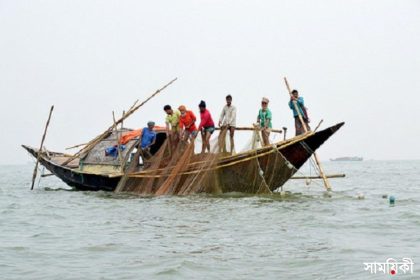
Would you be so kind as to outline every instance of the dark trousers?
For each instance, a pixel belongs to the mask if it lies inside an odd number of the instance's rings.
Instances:
[[[303,127],[299,117],[295,117],[295,124],[296,136],[300,135],[305,133],[304,127]],[[311,130],[311,129],[309,125],[307,120],[303,119],[304,122],[308,132],[309,131]]]

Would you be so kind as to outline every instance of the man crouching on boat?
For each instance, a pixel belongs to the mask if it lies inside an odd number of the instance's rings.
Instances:
[[[164,107],[164,111],[165,111],[167,115],[165,120],[166,122],[166,132],[170,142],[172,149],[176,148],[178,144],[180,136],[180,129],[179,125],[180,119],[181,114],[179,110],[173,110],[171,106],[169,105],[165,105]]]
[[[180,111],[181,115],[179,120],[179,124],[180,132],[181,136],[180,137],[182,141],[186,142],[189,140],[193,143],[198,133],[198,132],[197,128],[195,124],[196,120],[196,117],[192,111],[186,109],[185,105],[181,105],[178,109]]]
[[[152,156],[150,152],[150,147],[155,144],[156,140],[156,132],[153,130],[156,122],[150,121],[147,123],[147,127],[143,128],[141,138],[141,145],[140,147],[142,151],[144,157],[149,158]]]

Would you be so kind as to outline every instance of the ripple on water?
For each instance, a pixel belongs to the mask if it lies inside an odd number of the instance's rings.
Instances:
[[[412,257],[415,263],[420,259],[420,252],[416,246],[420,241],[420,195],[415,183],[420,181],[420,164],[408,162],[400,163],[363,162],[349,165],[326,163],[326,168],[338,173],[344,171],[350,175],[345,179],[332,181],[335,190],[330,197],[325,197],[323,188],[313,184],[308,188],[300,182],[288,182],[285,187],[289,192],[285,194],[253,195],[234,193],[219,195],[196,195],[184,197],[141,197],[129,194],[69,191],[65,185],[53,178],[42,179],[40,188],[32,192],[27,190],[32,168],[1,169],[0,204],[0,274],[6,279],[151,279],[155,278],[186,279],[368,279],[361,263],[368,261],[383,261],[389,258]],[[394,194],[397,198],[396,206],[390,208],[388,200],[381,197],[385,194]],[[357,192],[364,192],[365,200],[356,199]],[[389,177],[390,169],[395,175]]]

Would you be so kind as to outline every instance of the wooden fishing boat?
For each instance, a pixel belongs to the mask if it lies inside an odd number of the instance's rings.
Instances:
[[[222,156],[210,172],[216,172],[218,176],[218,192],[235,192],[256,193],[261,191],[261,181],[271,191],[276,190],[292,177],[323,143],[331,137],[345,123],[340,123],[321,131],[311,132],[276,143],[269,146],[233,155]],[[40,164],[71,187],[79,190],[100,191],[114,191],[122,178],[127,175],[121,169],[121,164],[118,158],[103,158],[104,148],[110,145],[111,140],[115,144],[116,134],[122,131],[115,131],[102,141],[83,158],[77,158],[61,153],[44,150],[40,151],[34,148],[22,145],[32,156],[39,159]],[[137,171],[132,173],[131,177],[135,178],[141,184],[142,180],[151,180],[147,174],[148,169],[143,165]],[[156,143],[151,149],[151,154],[156,154],[166,140],[166,134],[158,130]],[[183,177],[180,181],[185,181],[188,176],[193,176],[195,172],[202,172],[194,169],[194,164],[188,171],[178,175]],[[124,157],[130,157],[130,148],[136,143],[132,140],[127,146]],[[259,176],[252,175],[250,171],[257,169]]]

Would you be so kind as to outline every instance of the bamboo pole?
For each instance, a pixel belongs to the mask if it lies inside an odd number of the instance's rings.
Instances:
[[[314,130],[315,133],[319,128],[323,122],[323,119],[321,119],[321,120]]]
[[[116,123],[116,120],[114,110],[112,113],[114,125],[114,129],[116,136],[117,147],[118,157],[120,165],[121,170],[123,170],[122,167],[123,161],[121,153],[120,136],[118,132],[118,127]]]
[[[31,190],[33,190],[35,182],[37,175],[37,170],[39,163],[40,158],[42,153],[42,149],[45,139],[47,131],[49,125],[53,110],[54,110],[54,105],[51,107],[44,131],[41,142],[40,147],[38,151],[38,153],[36,162],[32,178],[32,181]]]
[[[251,127],[236,127],[235,130],[238,131],[254,131],[255,129]],[[67,146],[66,150],[69,150],[84,146],[88,145],[90,143],[82,143],[84,144],[79,144],[74,146],[68,147]],[[286,129],[282,128],[285,130],[276,129],[272,129],[271,132],[276,133],[280,133],[278,134],[285,133],[287,128]],[[222,128],[217,127],[216,130],[222,130]],[[124,112],[123,116],[125,114]],[[121,124],[122,126],[122,123]]]
[[[233,164],[239,163],[253,159],[257,157],[262,157],[272,153],[275,151],[272,147],[266,148],[268,147],[264,147],[258,150],[262,152],[257,155],[258,156],[254,156],[256,150],[246,151],[248,152],[239,153],[234,156],[229,156],[221,158],[220,164],[224,165],[226,164],[235,163]],[[303,140],[312,135],[312,133],[308,133],[300,136],[295,137],[275,144],[278,149],[283,149],[296,143]],[[152,170],[145,170],[135,173],[129,175],[136,175],[149,173],[159,171],[165,171],[165,167],[160,169]],[[199,161],[197,162],[189,163],[188,166],[194,166],[198,164],[202,164],[204,161]],[[120,177],[122,173],[116,173],[118,174],[113,174],[109,176],[111,178],[116,177]],[[171,166],[171,168],[173,167],[175,166]]]
[[[112,132],[114,125],[113,123],[108,129],[98,136],[96,137],[92,140],[83,148],[63,163],[62,166],[66,165],[73,160],[78,157],[82,157],[92,150],[96,145],[108,136]],[[137,106],[138,101],[136,101],[129,111],[127,111],[125,115],[120,118],[115,124],[117,125],[121,124],[121,123],[149,101],[177,80],[177,77],[169,82],[161,88],[157,90],[150,96]]]
[[[142,151],[140,145],[140,141],[142,140],[138,140],[130,149],[128,152],[122,165],[123,174],[120,179],[117,186],[113,192],[117,193],[121,192],[124,188],[129,178],[129,173],[133,171],[136,167],[138,164],[139,157],[142,153]],[[137,147],[137,150],[134,156],[132,161],[130,163],[129,167],[125,170],[124,170],[128,160],[131,154],[135,147]]]
[[[65,150],[69,150],[84,146],[85,146],[89,143],[82,143],[84,144],[80,144],[65,148]]]
[[[233,156],[222,157],[220,163],[222,168],[223,167],[229,166],[251,160],[257,157],[262,157],[272,153],[277,150],[270,147],[264,147],[258,150],[262,152],[255,156],[255,150],[239,153]],[[288,147],[305,139],[314,134],[311,132],[287,140],[279,142],[275,144],[279,150]],[[161,169],[149,170],[144,170],[139,172],[131,173],[130,176],[135,175],[139,176],[143,174],[147,174],[158,171],[165,171],[166,168],[159,168]],[[120,177],[124,174],[118,173],[114,173],[107,176],[110,178]],[[189,163],[188,166],[192,168],[192,166],[203,163],[203,161],[199,161],[197,162]],[[168,168],[172,168],[176,166],[171,166]]]
[[[235,131],[255,131],[255,128],[253,127],[235,127]],[[271,129],[270,131],[274,133],[279,133],[279,134],[283,133],[283,131],[279,129]],[[214,128],[217,130],[222,130],[222,128],[216,127],[218,128]]]
[[[295,176],[290,179],[324,179],[320,176]],[[344,178],[347,176],[344,174],[333,174],[329,175],[326,175],[327,178]]]
[[[331,191],[331,186],[324,172],[319,159],[317,155],[314,150],[313,154],[314,158],[319,170],[321,176],[324,182],[324,185],[327,190],[327,191]],[[305,133],[309,131],[308,130],[305,122],[304,121],[297,104],[297,101],[293,99],[292,103],[293,103],[295,109],[298,114],[298,117],[300,121],[305,132]],[[293,97],[292,92],[292,91],[286,77],[284,77],[284,80],[290,96],[291,98]]]

